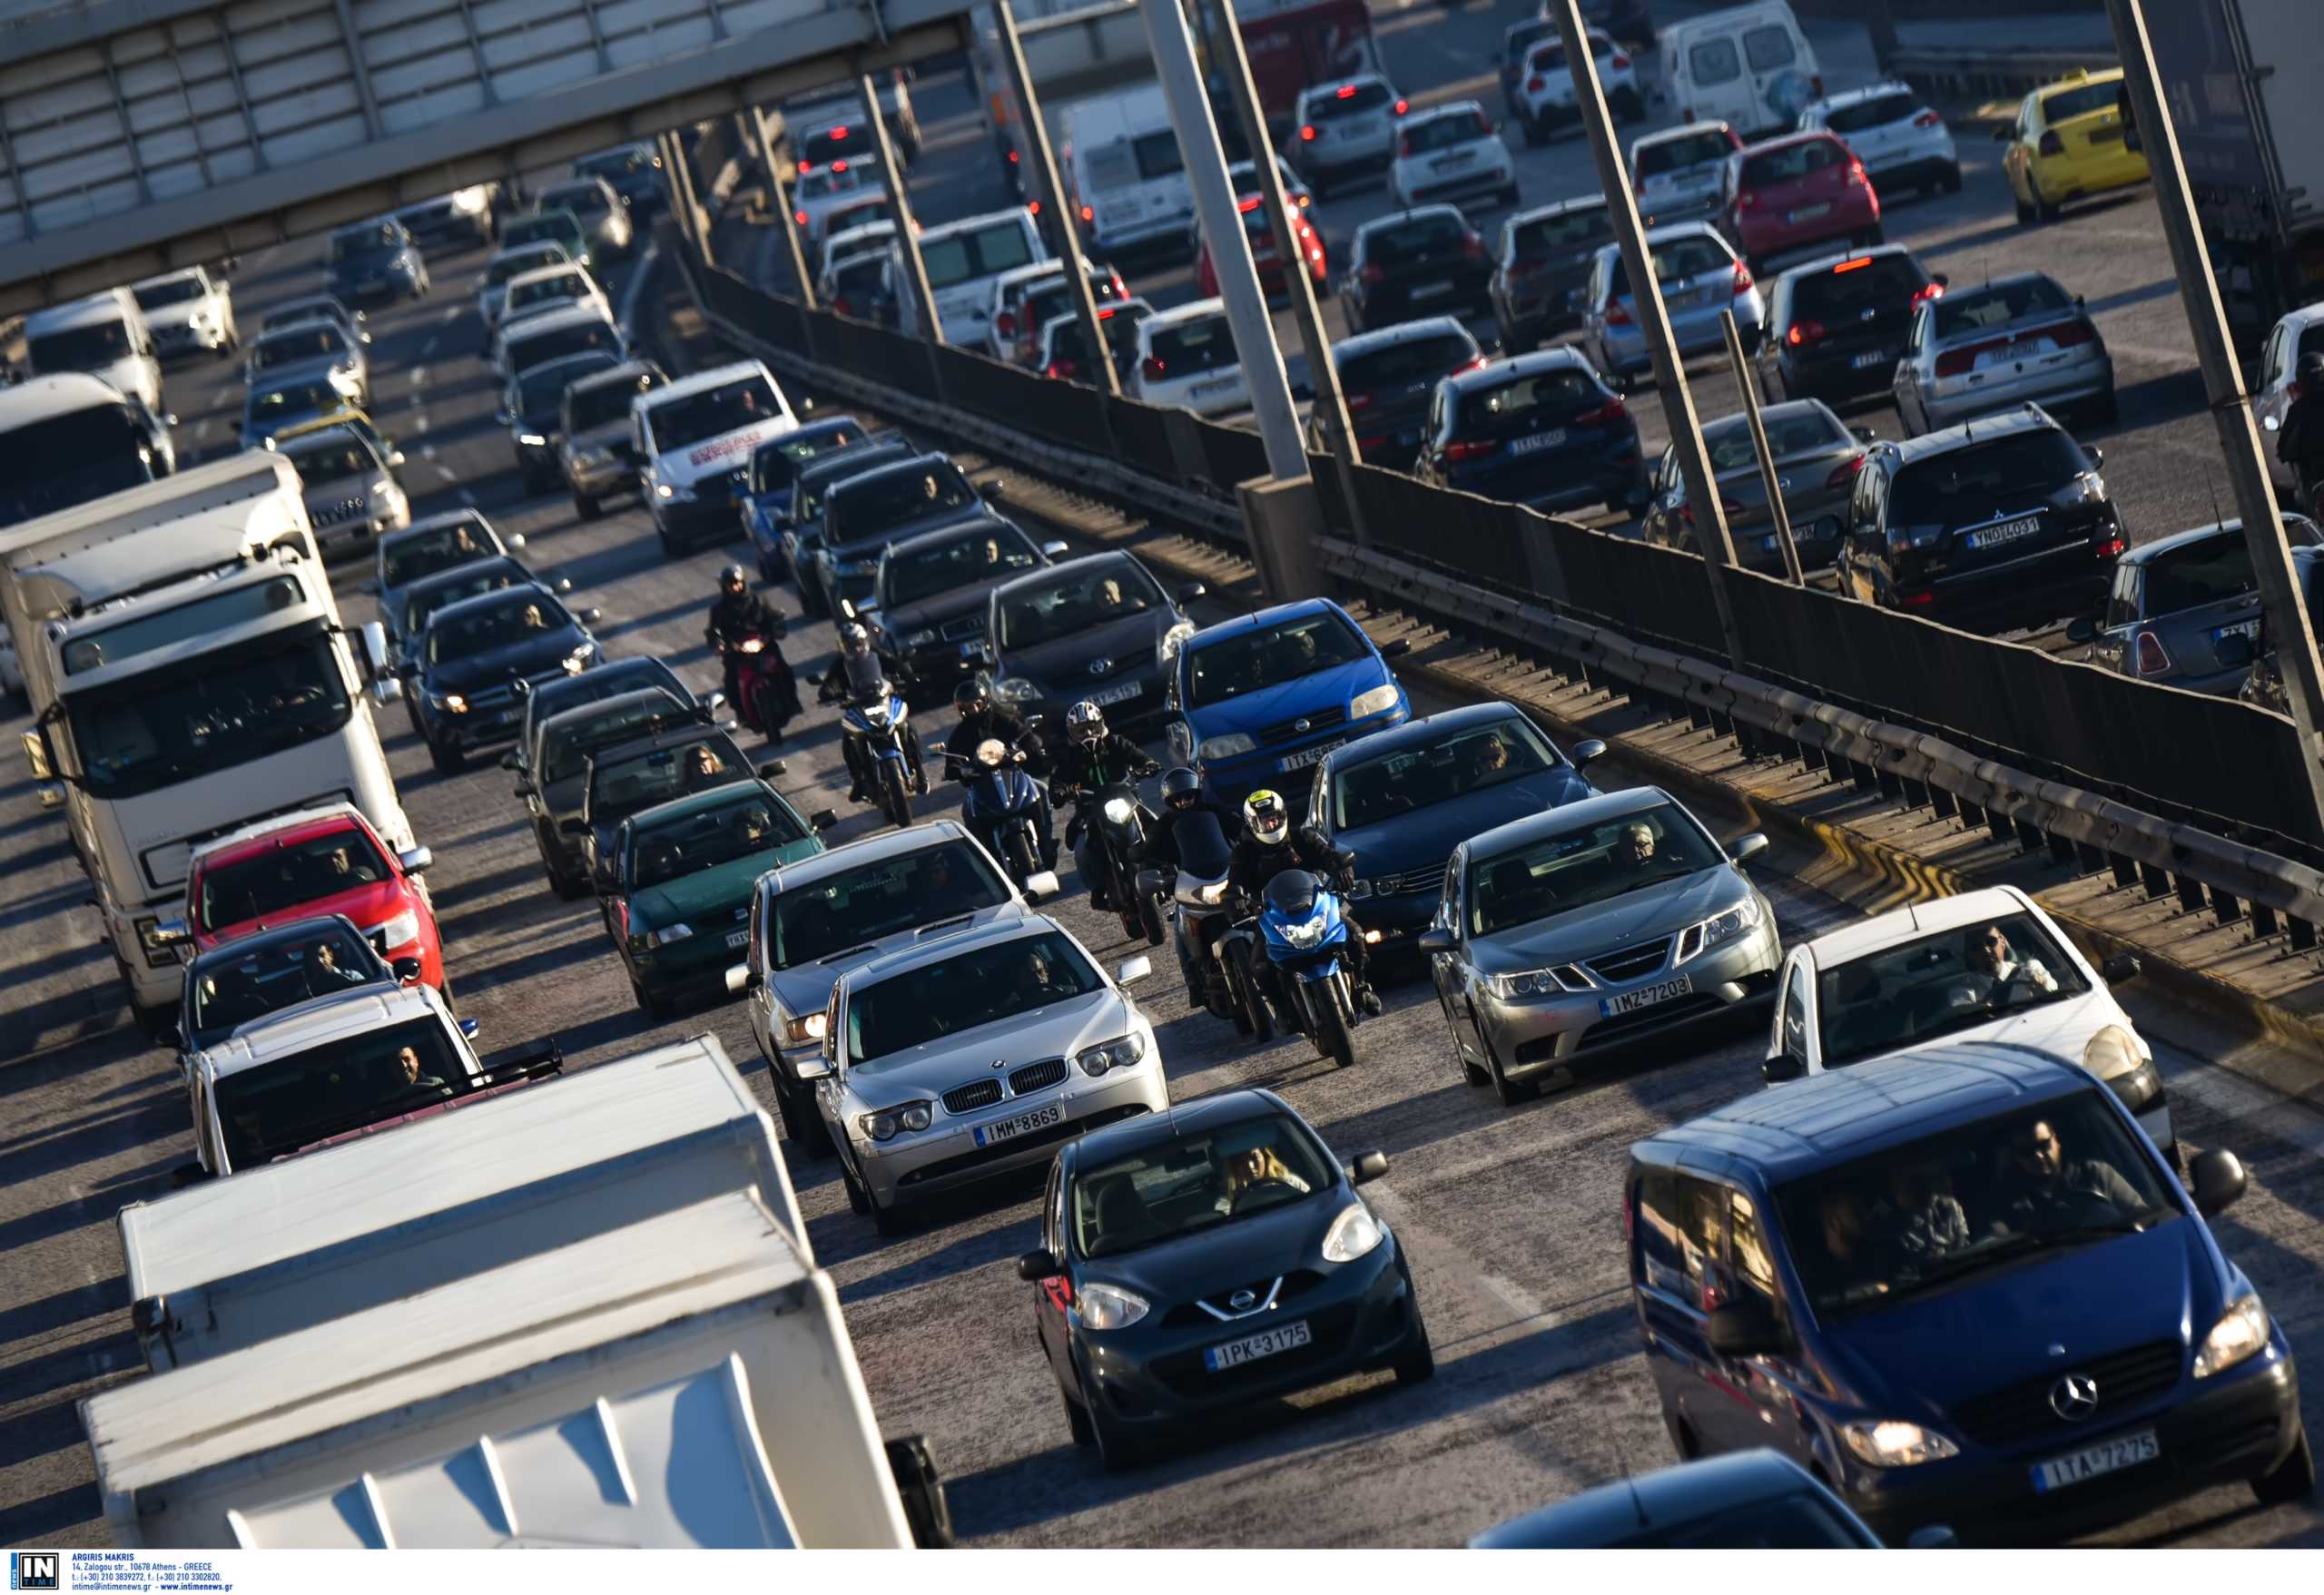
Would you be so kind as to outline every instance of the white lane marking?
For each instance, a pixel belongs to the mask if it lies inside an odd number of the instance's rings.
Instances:
[[[423,410],[413,418],[414,430],[424,436],[429,428],[429,419]]]
[[[451,469],[439,462],[431,462],[434,468],[446,482],[451,482],[457,479],[457,474]]]
[[[472,507],[476,503],[475,496],[472,490],[463,487],[458,491],[457,496],[464,505]]]
[[[422,364],[412,368],[409,374],[410,384],[416,389],[425,384],[428,375],[428,368]]]
[[[447,308],[443,315],[439,320],[443,323],[448,324],[462,313],[462,307],[454,305]]]
[[[422,446],[419,451],[423,458],[433,461],[437,452],[436,446],[430,443]]]
[[[420,352],[425,357],[432,356],[438,348],[439,340],[439,337],[430,337],[424,344]]]
[[[645,283],[650,280],[658,253],[658,241],[649,245],[637,261],[625,287],[618,310],[618,323],[625,331],[634,330],[639,302]]]
[[[206,438],[215,427],[215,419],[203,419],[197,424],[193,430],[194,440],[199,442]]]

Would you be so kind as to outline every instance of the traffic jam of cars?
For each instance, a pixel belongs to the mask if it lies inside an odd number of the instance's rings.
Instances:
[[[1343,595],[1253,600],[1069,523],[1039,480],[676,324],[662,143],[638,143],[335,228],[237,297],[228,267],[190,267],[27,318],[25,380],[0,391],[0,436],[94,376],[140,465],[0,491],[0,610],[42,827],[69,828],[149,1080],[162,1082],[169,1168],[75,1207],[166,1205],[494,1120],[680,1035],[734,1050],[783,1173],[753,1199],[838,1278],[849,1398],[1013,1441],[924,1523],[907,1459],[887,1448],[919,1543],[1032,1541],[1044,1492],[1093,1542],[1153,1542],[1160,1520],[1108,1524],[1145,1487],[1188,1515],[1226,1511],[1216,1469],[1266,1470],[1572,1383],[1668,1455],[1495,1452],[1495,1480],[1370,1542],[1804,1548],[2053,1543],[2159,1519],[2312,1535],[2315,1463],[2290,1331],[2276,1282],[2316,1274],[2250,1217],[2273,1194],[2235,1148],[2272,1136],[2205,1097],[2136,954],[2094,949],[2017,884],[1850,907],[1805,881],[1797,845],[1506,698],[1457,691]],[[1718,10],[1587,0],[1581,7],[1680,357],[1725,369],[1731,320],[1758,410],[1699,422],[1739,563],[1786,574],[1770,478],[1807,578],[1965,630],[2034,636],[2121,674],[2270,704],[2256,578],[2231,517],[2160,536],[2101,475],[2121,383],[2093,304],[2038,266],[1976,276],[1896,236],[1913,202],[2005,185],[2014,229],[2073,228],[2064,207],[2143,183],[2108,71],[2077,72],[2027,96],[1987,162],[1903,81],[1829,79],[1783,0]],[[1698,545],[1678,449],[1641,420],[1655,381],[1641,310],[1602,193],[1528,192],[1583,118],[1558,28],[1529,7],[1491,19],[1501,105],[1366,64],[1282,87],[1281,171],[1296,238],[1275,238],[1248,158],[1229,172],[1263,290],[1279,305],[1296,271],[1334,307],[1330,359],[1365,462],[1680,549]],[[1253,396],[1159,94],[1137,87],[1062,113],[1066,217],[1007,207],[900,217],[891,191],[966,147],[944,94],[897,74],[868,113],[853,97],[786,105],[782,206],[827,309],[915,332],[898,226],[913,228],[940,340],[1060,382],[1113,365],[1126,398],[1232,418]],[[2324,451],[2323,319],[2296,310],[2268,336],[2265,426]],[[2324,573],[2303,455],[2279,483],[2302,579]],[[1046,228],[1078,228],[1105,350],[1092,350]],[[364,1540],[423,1516],[364,1467]],[[1558,1229],[1551,1280],[1505,1258],[1509,1226]],[[1745,62],[1798,79],[1779,107],[1719,92]],[[201,448],[162,395],[223,382]],[[453,371],[488,396],[455,430],[429,394]],[[341,1543],[283,1515],[248,1533],[223,1543]],[[100,1481],[127,1465],[87,1418]],[[929,1393],[987,1373],[1007,1398]],[[141,1338],[174,1310],[138,1289]]]

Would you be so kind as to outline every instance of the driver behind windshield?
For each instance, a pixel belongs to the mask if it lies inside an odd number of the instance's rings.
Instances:
[[[1947,994],[1952,1008],[2001,1007],[2034,992],[2054,996],[2060,989],[2057,980],[2036,958],[2019,960],[2000,922],[1965,931],[1962,950],[1966,974]]]
[[[2041,1118],[2022,1129],[2012,1140],[2003,1178],[2004,1195],[1999,1227],[2005,1233],[2029,1234],[2056,1227],[2103,1224],[2140,1213],[2147,1206],[2120,1170],[2102,1159],[2070,1157],[2063,1137],[2049,1120]]]

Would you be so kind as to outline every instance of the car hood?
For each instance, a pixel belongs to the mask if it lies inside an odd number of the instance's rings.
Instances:
[[[480,685],[496,684],[517,676],[530,676],[553,668],[583,645],[585,637],[578,628],[568,626],[547,631],[539,636],[475,655],[428,666],[426,683],[432,691],[465,691]]]
[[[757,878],[764,871],[822,852],[820,838],[811,835],[781,846],[758,852],[631,893],[627,899],[632,925],[660,928],[683,920],[692,925],[698,937],[718,930],[740,929],[747,919],[752,891]]]
[[[1591,957],[1658,935],[1673,933],[1742,901],[1748,887],[1729,865],[1721,864],[1607,901],[1586,905],[1486,939],[1477,945],[1478,963],[1494,972],[1552,965]]]
[[[888,954],[913,946],[931,926],[908,929],[816,962],[800,965],[773,973],[769,981],[774,995],[785,1011],[794,1015],[820,1013],[826,1008],[832,989],[842,975]],[[975,911],[967,920],[954,919],[939,921],[947,933],[978,928],[999,921],[1021,919],[1027,911],[1014,901]]]
[[[1357,852],[1360,872],[1368,875],[1397,873],[1425,865],[1443,863],[1460,842],[1501,825],[1594,794],[1594,789],[1572,766],[1562,765],[1365,826],[1334,832],[1334,845]]]
[[[870,1107],[886,1106],[921,1093],[940,1093],[966,1081],[992,1074],[995,1058],[1012,1066],[1061,1056],[1069,1057],[1083,1048],[1120,1037],[1134,1027],[1128,1004],[1109,987],[1087,995],[939,1039],[881,1063],[872,1074],[851,1068],[846,1078],[850,1092]],[[1160,1061],[1150,1053],[1143,1068],[1158,1068]]]
[[[1302,714],[1334,708],[1344,711],[1353,697],[1385,684],[1392,678],[1383,662],[1368,656],[1343,665],[1327,668],[1220,703],[1189,710],[1187,716],[1197,738],[1252,730],[1293,719]]]
[[[2080,1361],[2151,1343],[2207,1334],[2226,1305],[2221,1270],[2199,1222],[2181,1216],[2153,1229],[2063,1252],[2032,1254],[1946,1289],[1823,1330],[1820,1339],[1841,1374],[1866,1404],[1887,1415],[1926,1421],[1965,1399],[2047,1374],[2072,1373]]]
[[[746,463],[756,446],[794,429],[795,423],[779,417],[710,438],[655,457],[653,468],[659,480],[672,485],[689,484],[704,478]]]
[[[1323,1192],[1154,1245],[1119,1255],[1088,1259],[1078,1265],[1084,1279],[1120,1284],[1146,1297],[1159,1313],[1199,1297],[1220,1297],[1238,1287],[1272,1280],[1296,1270],[1320,1266],[1320,1247],[1330,1223],[1346,1202],[1329,1186]],[[1224,1323],[1215,1326],[1222,1336],[1236,1334],[1238,1325]],[[1253,1321],[1241,1326],[1245,1333],[1265,1325]]]
[[[228,926],[200,938],[196,946],[202,950],[232,941],[272,925],[287,924],[298,920],[337,914],[345,916],[364,932],[401,912],[408,905],[403,893],[394,880],[362,884],[340,892],[305,901],[262,918]]]
[[[1006,674],[1059,684],[1061,691],[1074,691],[1079,683],[1088,680],[1088,666],[1093,658],[1118,658],[1143,647],[1150,651],[1164,634],[1182,617],[1175,610],[1163,606],[1116,621],[1085,629],[1036,646],[1009,649],[1000,662]]]
[[[1966,1042],[2000,1042],[2033,1048],[2079,1061],[2093,1035],[2109,1024],[2131,1028],[2130,1021],[2106,990],[2096,987],[2081,997],[2040,1005],[2016,1014],[2007,1015],[1984,1025],[1948,1032],[1926,1044],[1927,1048],[1949,1047]],[[1899,1055],[1925,1049],[1918,1047],[1900,1049]]]
[[[989,606],[989,594],[1003,582],[1021,573],[1012,571],[1000,577],[942,592],[895,609],[882,612],[884,627],[892,635],[901,636],[916,630],[938,625],[972,613],[981,620]]]

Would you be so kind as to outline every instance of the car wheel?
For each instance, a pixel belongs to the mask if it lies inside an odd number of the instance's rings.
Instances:
[[[1616,119],[1622,122],[1635,121],[1645,113],[1645,108],[1642,99],[1634,88],[1624,88],[1616,92],[1610,100],[1610,108]]]
[[[2033,225],[2036,220],[2036,212],[2034,207],[2022,199],[2017,199],[2013,192],[2016,222],[2021,227]]]
[[[2044,196],[2037,185],[2029,180],[2029,188],[2037,219],[2043,223],[2054,222],[2060,217],[2060,206]]]
[[[669,999],[650,992],[643,987],[634,984],[634,995],[637,1007],[656,1023],[664,1022],[675,1017],[675,1007]]]
[[[1145,1461],[1145,1448],[1123,1432],[1114,1421],[1093,1410],[1089,1413],[1093,1440],[1102,1467],[1108,1472],[1118,1472],[1136,1468]]]
[[[1407,1387],[1427,1382],[1434,1376],[1436,1366],[1432,1345],[1416,1295],[1411,1297],[1411,1340],[1393,1364],[1394,1375],[1399,1385]]]
[[[465,767],[465,754],[458,745],[446,746],[430,740],[428,745],[432,766],[439,774],[451,774],[460,772]]]
[[[1535,118],[1521,115],[1520,120],[1524,143],[1529,147],[1541,147],[1549,143],[1550,135],[1546,126]]]
[[[2303,1428],[2289,1455],[2272,1470],[2251,1482],[2254,1494],[2262,1505],[2290,1504],[2308,1501],[2314,1495],[2317,1482],[2316,1466],[2309,1439]]]
[[[839,1161],[843,1189],[852,1211],[859,1216],[869,1216],[872,1210],[870,1202],[856,1178],[850,1162],[844,1157]]]
[[[812,1099],[802,1099],[791,1093],[778,1090],[776,1096],[785,1142],[813,1158],[828,1157],[835,1154],[828,1132]]]
[[[1088,1412],[1072,1395],[1060,1388],[1060,1396],[1065,1408],[1072,1443],[1078,1447],[1089,1447],[1096,1443],[1096,1433]]]
[[[576,514],[582,520],[596,520],[602,514],[602,503],[596,497],[576,494],[572,497]]]
[[[1540,1094],[1539,1085],[1531,1080],[1514,1080],[1508,1077],[1490,1037],[1485,1037],[1484,1044],[1490,1078],[1502,1105],[1507,1108],[1514,1108],[1535,1099]]]
[[[2101,424],[2112,425],[2120,421],[2119,398],[2116,390],[2111,387],[2092,407],[2094,417]]]
[[[1957,162],[1940,174],[1938,186],[1945,193],[1953,194],[1960,192],[1963,186],[1963,177]]]

